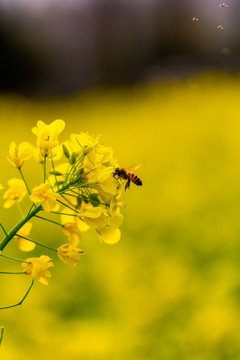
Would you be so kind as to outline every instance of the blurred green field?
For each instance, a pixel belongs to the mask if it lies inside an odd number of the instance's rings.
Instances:
[[[142,166],[137,172],[143,182],[143,187],[132,186],[124,196],[127,206],[123,211],[122,240],[114,246],[100,245],[94,232],[87,233],[80,246],[87,252],[75,269],[57,260],[52,271],[53,276],[48,287],[36,283],[31,293],[22,306],[0,312],[0,324],[6,327],[0,354],[3,360],[50,359],[67,360],[227,360],[240,358],[240,135],[239,76],[205,75],[184,82],[123,89],[90,91],[78,97],[61,99],[29,99],[13,96],[0,97],[1,143],[1,183],[6,187],[8,179],[17,175],[6,159],[10,141],[36,141],[30,130],[39,119],[48,123],[60,117],[66,121],[66,129],[60,139],[65,140],[72,132],[87,131],[91,134],[102,134],[105,144],[113,147],[115,156],[123,168],[141,162]],[[14,276],[8,277],[0,275],[0,307],[19,300],[29,284],[28,278]],[[54,226],[34,221],[33,238],[56,246],[63,237]],[[15,208],[0,211],[2,221],[8,229],[17,221],[19,216]],[[31,187],[38,181],[39,169],[30,162],[23,168]],[[25,254],[16,249],[15,244],[10,244],[6,249],[7,254],[24,258]],[[19,265],[1,259],[0,268],[19,269]],[[33,256],[41,253],[38,249],[31,252]]]

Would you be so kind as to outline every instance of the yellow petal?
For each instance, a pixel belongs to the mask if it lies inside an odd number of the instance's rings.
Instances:
[[[30,143],[26,142],[24,142],[20,144],[18,148],[18,158],[25,161],[31,158],[33,154],[33,147]]]
[[[119,229],[108,229],[107,227],[104,229],[98,230],[100,239],[101,240],[106,243],[109,244],[113,244],[117,243],[120,239],[121,237],[121,233]]]
[[[111,165],[110,167],[105,167],[100,171],[98,173],[98,181],[101,182],[105,181],[106,180],[111,176],[114,179],[112,175],[113,175],[114,169]]]
[[[32,130],[31,130],[34,135],[38,135],[41,129],[45,126],[47,125],[42,121],[41,120],[37,122],[37,127],[32,128]]]
[[[22,251],[27,252],[32,251],[36,246],[36,244],[32,242],[22,238],[18,238],[17,241],[18,248]]]
[[[54,121],[49,125],[53,127],[57,130],[58,134],[59,134],[64,130],[65,126],[65,122],[61,119],[58,119]]]

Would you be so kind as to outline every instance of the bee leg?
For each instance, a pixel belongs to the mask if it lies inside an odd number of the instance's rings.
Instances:
[[[125,186],[125,192],[130,186],[130,178],[128,178],[128,179]]]

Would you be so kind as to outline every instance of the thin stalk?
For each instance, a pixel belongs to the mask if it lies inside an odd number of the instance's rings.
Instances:
[[[62,194],[60,194],[62,198],[66,201],[71,205],[73,204]],[[66,195],[68,195],[67,193]]]
[[[75,195],[67,193],[66,194],[66,195],[71,196],[77,198],[81,197],[79,196],[81,195],[77,193],[70,189],[69,191],[74,192],[72,193],[77,194]],[[109,204],[98,202],[98,204],[107,206],[111,206]],[[88,194],[89,196],[92,195],[89,191]],[[90,199],[89,200],[90,202]]]
[[[44,159],[43,165],[44,171],[44,184],[46,181],[46,156],[45,154]]]
[[[22,172],[21,168],[19,168],[19,171],[23,181],[24,181],[26,188],[29,194],[30,196],[31,194],[31,193],[28,186],[24,176]]]
[[[69,162],[68,167],[65,175],[65,179],[63,185],[62,183],[62,187],[64,187],[64,185],[67,181],[67,180],[69,173],[69,169],[71,165],[70,164]]]
[[[0,272],[0,274],[24,274],[24,272]]]
[[[50,186],[52,191],[54,191],[53,187],[48,177],[47,176],[47,180]]]
[[[77,195],[76,196],[76,197],[80,197],[82,195],[80,193],[75,191],[71,189],[69,189],[69,191]],[[78,190],[79,190],[79,189],[78,188]]]
[[[52,223],[57,225],[61,226],[63,225],[59,223],[50,219],[45,218],[37,215],[35,215],[35,217],[41,219]]]
[[[91,193],[87,187],[86,186],[85,192],[86,190],[86,192],[90,197]]]
[[[85,157],[86,155],[93,166],[94,166],[94,165],[89,156],[88,157],[88,153],[84,153],[84,149],[82,145],[80,143],[77,138],[75,138],[78,144],[79,144],[82,149],[84,154],[85,154]]]
[[[37,205],[39,206],[34,205],[36,206],[30,210],[26,217],[20,220],[10,231],[0,243],[0,252],[1,252],[22,227],[25,223],[26,223],[34,216],[39,212],[42,210],[42,205]],[[57,192],[60,194],[75,184],[78,180],[76,180],[69,184],[67,184],[61,188],[61,190]],[[59,203],[72,210],[73,212],[78,213],[76,210],[63,202],[59,200],[57,200]],[[44,180],[46,180],[46,155],[44,158],[44,165],[43,163],[44,169]],[[86,187],[86,184],[81,185],[77,187]]]
[[[78,213],[77,210],[74,209],[66,204],[59,200],[56,201],[68,208],[77,213]]]
[[[27,214],[27,216],[28,216],[34,206],[36,207],[36,205],[34,204],[32,204]]]
[[[20,205],[18,201],[16,201],[17,206],[20,214],[23,219],[25,217],[23,213]]]
[[[55,181],[58,189],[59,191],[59,186],[57,180],[56,173],[55,172],[55,168],[54,164],[53,157],[51,157],[52,166],[55,178]]]
[[[52,248],[48,246],[33,240],[29,238],[23,236],[19,236],[19,237],[31,242],[35,243],[35,244],[40,246],[46,248],[55,252],[57,252],[57,249]]]
[[[58,191],[57,191],[61,196],[61,193],[63,193],[67,190],[69,190],[72,185],[73,187],[75,183],[76,184],[79,180],[80,179],[75,179],[77,180],[71,181],[66,185],[64,186]],[[84,183],[82,184],[78,184],[78,187],[76,188],[82,188],[87,187],[88,184]]]
[[[3,339],[4,327],[1,327],[0,336],[0,345],[1,347],[2,339]]]
[[[7,309],[21,305],[24,301],[28,295],[34,283],[34,280],[32,280],[31,284],[27,291],[21,300],[17,303],[16,304],[3,307],[0,307],[0,310]]]
[[[77,197],[77,195],[69,194],[68,192],[66,193],[65,194],[65,195],[77,198],[79,197],[79,193]],[[72,192],[72,190],[70,189],[68,190]]]
[[[2,229],[6,236],[7,236],[7,233],[5,229],[2,224],[1,222],[0,225]]]
[[[5,255],[1,253],[0,252],[0,256],[1,256],[8,259],[19,262],[23,263],[27,261],[15,258]]]
[[[61,215],[65,215],[78,217],[76,216],[78,215],[74,214],[63,213],[52,211],[51,211],[51,213]]]
[[[84,173],[84,177],[85,176],[92,172],[93,171],[97,170],[97,168],[95,168],[88,171],[89,172]]]
[[[85,157],[85,155],[83,152],[79,158],[79,160],[78,158],[75,164],[74,164],[68,173],[66,178],[65,181],[66,184],[69,178],[70,178],[71,181],[72,175],[75,171],[76,170],[78,165],[79,165],[82,160],[82,163]]]

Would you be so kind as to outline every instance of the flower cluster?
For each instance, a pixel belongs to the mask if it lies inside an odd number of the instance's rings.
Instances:
[[[113,156],[112,147],[105,147],[100,136],[94,137],[86,133],[72,134],[67,141],[60,143],[59,137],[66,125],[63,120],[56,120],[48,125],[41,121],[37,121],[37,126],[32,129],[32,133],[36,136],[36,147],[27,142],[23,142],[18,145],[13,141],[10,145],[8,160],[19,172],[19,177],[8,180],[8,187],[3,194],[4,208],[9,208],[16,204],[21,214],[21,221],[8,233],[1,223],[5,236],[0,244],[0,255],[8,257],[2,253],[8,243],[14,238],[20,250],[27,252],[31,251],[38,245],[55,252],[62,261],[73,266],[80,261],[83,251],[79,246],[86,232],[91,228],[95,229],[100,241],[109,244],[114,244],[118,242],[121,236],[120,227],[123,220],[123,216],[120,211],[124,204],[121,199],[121,179],[116,179],[114,175],[115,168],[119,166]],[[61,230],[59,238],[66,238],[55,250],[46,244],[36,242],[29,237],[34,223],[29,221],[34,218],[49,221],[57,225]],[[31,257],[22,261],[23,272],[29,277],[46,285],[51,275],[49,270],[53,267],[53,259],[46,255],[42,255],[38,257]],[[43,177],[33,188],[29,187],[22,171],[25,162],[31,159],[37,161],[43,168]],[[29,210],[25,216],[22,210],[20,202],[28,196]],[[48,218],[49,213],[53,214],[54,220]],[[45,212],[45,217],[39,216]],[[4,187],[0,185],[0,191]]]

